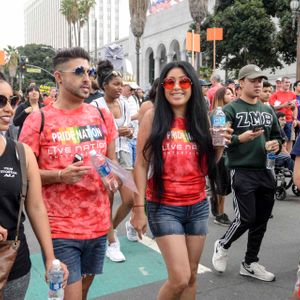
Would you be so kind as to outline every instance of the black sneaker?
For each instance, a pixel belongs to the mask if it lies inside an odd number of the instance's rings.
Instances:
[[[216,217],[214,221],[214,223],[215,223],[222,226],[230,226],[232,222],[230,220],[227,215],[227,214],[224,213],[224,214],[217,216]]]

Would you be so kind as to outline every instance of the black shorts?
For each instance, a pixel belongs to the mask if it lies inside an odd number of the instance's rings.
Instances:
[[[225,158],[226,157],[222,156],[217,165],[216,180],[216,193],[219,195],[225,196],[231,193],[231,184],[230,171],[225,165]]]

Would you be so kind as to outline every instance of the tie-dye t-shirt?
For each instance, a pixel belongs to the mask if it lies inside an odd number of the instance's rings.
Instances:
[[[163,142],[162,148],[164,164],[164,168],[162,177],[164,184],[164,193],[160,203],[170,205],[177,206],[192,205],[206,198],[205,185],[205,176],[207,172],[207,168],[204,160],[204,166],[205,170],[200,170],[198,162],[198,153],[196,144],[192,142],[190,134],[186,131],[185,118],[176,118],[173,124],[170,132],[168,132],[166,137]],[[146,196],[149,201],[157,202],[152,192],[153,190],[153,178],[150,178],[147,185]]]
[[[62,110],[55,108],[51,105],[43,108],[45,120],[43,130],[40,135],[41,121],[41,112],[35,112],[29,115],[25,122],[19,139],[30,146],[33,150],[38,158],[39,169],[49,170],[53,169],[57,170],[65,168],[72,163],[75,154],[77,153],[82,155],[84,159],[84,165],[91,165],[88,152],[94,149],[106,156],[107,149],[107,145],[118,136],[115,126],[112,114],[106,110],[101,110],[105,120],[105,124],[100,114],[96,107],[84,103],[80,108],[73,110]],[[101,179],[93,167],[77,184],[65,184],[61,183],[45,185],[43,187],[43,196],[47,209],[51,228],[52,238],[83,239],[90,239],[102,236],[108,232],[110,225],[110,206],[107,192],[102,183]]]

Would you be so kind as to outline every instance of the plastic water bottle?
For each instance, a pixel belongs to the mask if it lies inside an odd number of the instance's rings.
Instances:
[[[276,154],[273,152],[267,152],[266,161],[266,168],[272,170],[275,168],[275,164]]]
[[[91,161],[97,172],[100,176],[104,185],[109,187],[111,190],[111,184],[114,184],[114,177],[111,171],[111,169],[108,163],[103,155],[99,154],[94,150],[92,150],[88,153],[90,154]]]
[[[221,107],[217,107],[212,116],[212,141],[214,146],[225,146],[225,138],[221,135],[224,133],[226,126],[226,117]]]
[[[49,281],[49,283],[48,300],[63,300],[64,296],[64,290],[62,286],[63,282],[64,272],[61,267],[60,261],[58,259],[54,259],[56,260],[53,260],[51,268],[48,275]]]

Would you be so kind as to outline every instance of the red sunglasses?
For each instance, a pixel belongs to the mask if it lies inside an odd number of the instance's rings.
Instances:
[[[170,90],[174,89],[174,88],[176,84],[176,80],[172,78],[167,78],[169,77],[165,78],[162,84],[162,85],[164,89]],[[179,79],[179,85],[181,89],[187,89],[191,87],[192,83],[191,79],[187,77],[182,77],[184,78]]]

